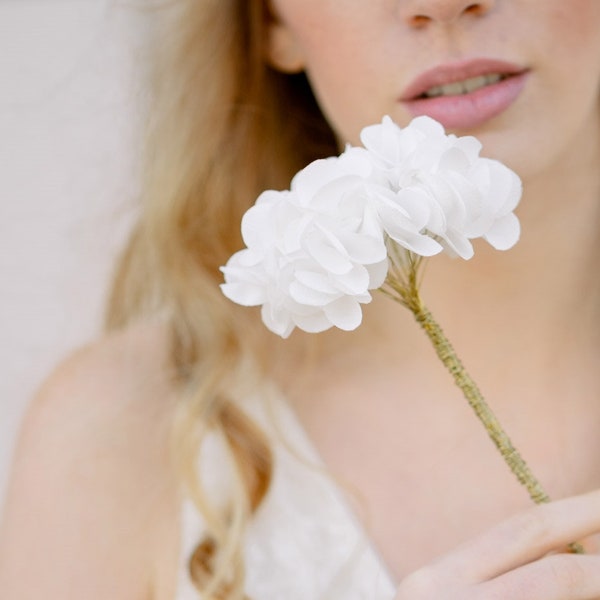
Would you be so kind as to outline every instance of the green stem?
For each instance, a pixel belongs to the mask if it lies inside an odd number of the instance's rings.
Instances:
[[[521,484],[525,486],[532,500],[537,504],[549,502],[550,498],[543,488],[502,427],[499,421],[483,397],[475,382],[465,369],[446,336],[427,308],[420,303],[411,308],[416,319],[431,341],[438,356],[451,374],[456,384],[460,388],[468,402],[483,425],[509,467]]]
[[[550,498],[543,488],[502,427],[499,421],[485,400],[477,385],[465,369],[450,342],[439,325],[430,312],[423,304],[418,291],[417,274],[420,261],[409,253],[408,258],[400,263],[393,260],[390,274],[382,291],[411,310],[417,321],[432,343],[438,356],[449,372],[479,419],[510,469],[519,481],[527,490],[532,500],[537,504],[550,502]],[[567,549],[573,553],[584,553],[582,546],[573,542]],[[392,258],[400,258],[392,254]]]

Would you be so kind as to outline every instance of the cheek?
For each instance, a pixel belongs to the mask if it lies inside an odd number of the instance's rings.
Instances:
[[[358,143],[358,134],[361,128],[371,121],[371,106],[377,102],[378,94],[378,77],[371,73],[364,63],[338,51],[331,51],[326,56],[324,52],[317,60],[307,63],[306,72],[317,100],[325,116],[341,143]],[[378,115],[375,120],[379,120],[382,115]]]
[[[330,60],[322,60],[307,65],[307,75],[316,98],[326,118],[342,144],[348,142],[357,144],[359,130],[371,121],[380,120],[381,114],[374,119],[370,116],[371,105],[375,104],[377,79],[370,76],[366,69],[356,61],[351,61],[344,55],[332,55]]]
[[[600,2],[596,0],[552,0],[554,8],[547,11],[544,27],[554,46],[555,50],[554,55],[562,64],[568,64],[571,69],[583,68],[597,72],[600,68]]]
[[[567,2],[562,2],[553,15],[547,30],[554,34],[554,40],[561,40],[554,43],[553,57],[556,65],[555,85],[559,88],[566,89],[566,96],[570,98],[573,110],[583,111],[597,104],[600,92],[600,0],[571,0]]]
[[[368,38],[352,35],[346,39],[342,38],[337,46],[332,48],[324,46],[322,52],[307,61],[306,72],[318,102],[325,116],[342,144],[349,142],[356,145],[360,143],[359,134],[363,127],[380,121],[385,114],[393,114],[397,119],[398,103],[403,80],[401,66],[397,63],[391,64],[382,44],[368,43]]]
[[[280,0],[282,13],[303,53],[306,72],[317,100],[326,118],[342,143],[349,142],[358,143],[358,134],[365,125],[379,121],[390,108],[384,104],[388,96],[394,97],[387,90],[390,86],[389,70],[386,72],[386,58],[382,51],[382,39],[388,32],[389,15],[383,15],[384,3],[371,4],[344,0],[305,0],[305,5],[299,0]]]

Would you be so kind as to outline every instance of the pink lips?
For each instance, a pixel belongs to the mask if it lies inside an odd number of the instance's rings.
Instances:
[[[442,123],[447,129],[471,129],[479,126],[506,110],[517,98],[523,89],[528,75],[528,71],[516,65],[502,61],[483,59],[439,66],[421,74],[406,88],[400,99],[402,103],[413,116],[427,115]],[[440,96],[427,98],[422,95],[430,88],[489,74],[501,74],[504,78],[497,82],[483,87],[469,93],[458,95]]]

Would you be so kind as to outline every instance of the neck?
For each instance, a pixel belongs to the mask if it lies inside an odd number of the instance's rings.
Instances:
[[[517,212],[522,223],[522,237],[517,246],[506,253],[495,251],[484,243],[479,243],[474,259],[467,263],[459,260],[432,261],[423,292],[452,322],[458,319],[461,326],[468,322],[468,316],[475,310],[483,313],[490,327],[499,326],[503,329],[496,332],[499,339],[506,337],[506,331],[518,332],[524,338],[531,336],[543,343],[577,330],[577,321],[586,320],[586,329],[593,326],[598,331],[598,274],[600,270],[600,151],[598,147],[598,137],[594,136],[594,146],[581,153],[572,152],[559,160],[553,168],[524,182],[524,195]]]
[[[482,241],[477,244],[474,258],[467,262],[442,256],[428,259],[421,293],[423,300],[445,331],[467,366],[485,385],[495,389],[522,388],[524,380],[536,387],[541,398],[556,381],[554,376],[560,371],[576,374],[588,370],[596,377],[590,363],[597,351],[600,334],[600,234],[597,227],[600,220],[600,152],[595,141],[593,147],[561,158],[553,169],[524,181],[524,196],[517,212],[522,224],[521,241],[508,252],[497,252]],[[372,351],[377,356],[386,355],[399,365],[403,361],[413,364],[431,359],[431,353],[423,334],[412,322],[407,310],[377,294],[373,304],[364,308],[364,325],[351,335],[334,333],[329,336],[335,346],[325,343],[326,354],[353,352],[347,347],[359,347],[363,357]]]

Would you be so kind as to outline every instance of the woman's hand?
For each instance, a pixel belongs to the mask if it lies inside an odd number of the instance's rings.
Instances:
[[[600,599],[600,556],[593,553],[595,549],[590,536],[600,533],[600,490],[588,494],[534,507],[506,521],[447,555],[409,575],[400,584],[395,600],[589,600]],[[576,541],[582,542],[587,554],[573,554],[568,552],[568,545]]]

